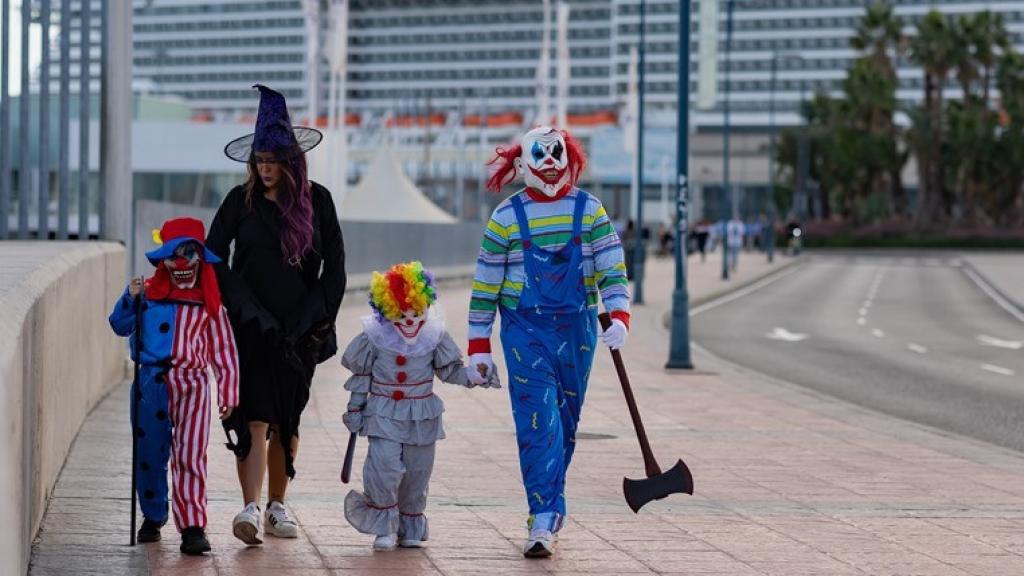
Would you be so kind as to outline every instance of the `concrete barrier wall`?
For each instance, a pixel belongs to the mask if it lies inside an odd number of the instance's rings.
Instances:
[[[429,268],[435,268],[471,265],[477,257],[483,230],[483,223],[438,224],[341,221],[346,250],[346,270],[351,275],[383,269],[397,262],[419,259]],[[151,267],[145,259],[144,253],[155,248],[150,233],[168,218],[186,215],[201,219],[209,226],[216,210],[139,199],[137,203],[137,219],[135,236],[138,247],[134,256],[135,274],[151,274]]]
[[[123,289],[126,276],[124,248],[117,244],[88,242],[4,242],[0,242],[0,420],[2,427],[0,442],[0,525],[5,527],[6,536],[0,539],[0,574],[23,574],[27,571],[32,541],[38,529],[49,497],[70,447],[84,419],[101,398],[125,378],[125,343],[111,332],[107,319],[111,305]]]

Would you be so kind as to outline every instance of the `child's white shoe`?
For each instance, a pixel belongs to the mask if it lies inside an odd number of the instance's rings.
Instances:
[[[403,548],[422,548],[424,545],[421,540],[411,539],[401,539],[399,542],[399,546]]]
[[[523,553],[526,558],[546,558],[552,556],[554,549],[554,536],[551,531],[544,529],[532,529],[524,546]]]
[[[254,503],[249,503],[233,518],[233,534],[239,539],[250,546],[262,544],[262,540],[259,537],[259,532],[261,528],[261,519],[259,507]]]
[[[373,545],[373,549],[376,551],[393,551],[397,546],[397,534],[390,534],[388,535],[382,535],[375,538]]]
[[[272,535],[281,538],[297,538],[298,534],[297,524],[289,516],[284,506],[280,502],[274,501],[269,504],[265,514],[265,534]]]

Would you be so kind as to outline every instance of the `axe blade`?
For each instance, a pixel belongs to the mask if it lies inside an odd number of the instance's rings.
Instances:
[[[625,498],[630,508],[636,513],[645,505],[653,500],[660,500],[672,494],[679,493],[693,494],[693,479],[690,471],[683,461],[679,460],[672,468],[660,474],[645,479],[635,480],[624,477],[623,486]]]

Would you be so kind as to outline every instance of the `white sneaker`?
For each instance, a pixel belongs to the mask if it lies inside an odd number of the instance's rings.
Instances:
[[[424,545],[421,540],[411,539],[401,539],[399,542],[399,546],[403,548],[422,548]]]
[[[397,546],[397,534],[389,534],[391,535],[377,536],[374,541],[373,546],[374,551],[393,551]]]
[[[261,529],[261,519],[259,507],[254,503],[249,503],[234,517],[233,524],[233,534],[239,539],[250,546],[262,544],[262,540],[258,537]]]
[[[551,531],[543,529],[534,529],[529,532],[529,535],[523,550],[524,556],[528,558],[546,558],[551,556],[554,551],[554,536]]]
[[[265,534],[275,536],[281,538],[297,538],[298,532],[297,524],[289,516],[284,506],[279,502],[273,500],[269,505],[265,513]]]

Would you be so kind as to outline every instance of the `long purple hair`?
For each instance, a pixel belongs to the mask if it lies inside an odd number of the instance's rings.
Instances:
[[[282,214],[281,247],[285,261],[294,266],[299,266],[303,257],[308,253],[312,246],[313,226],[313,212],[310,183],[307,176],[307,165],[304,153],[297,153],[287,160],[281,161],[282,175],[276,203]],[[251,208],[253,194],[266,192],[258,173],[254,154],[248,162],[248,180],[246,184],[246,204]]]

